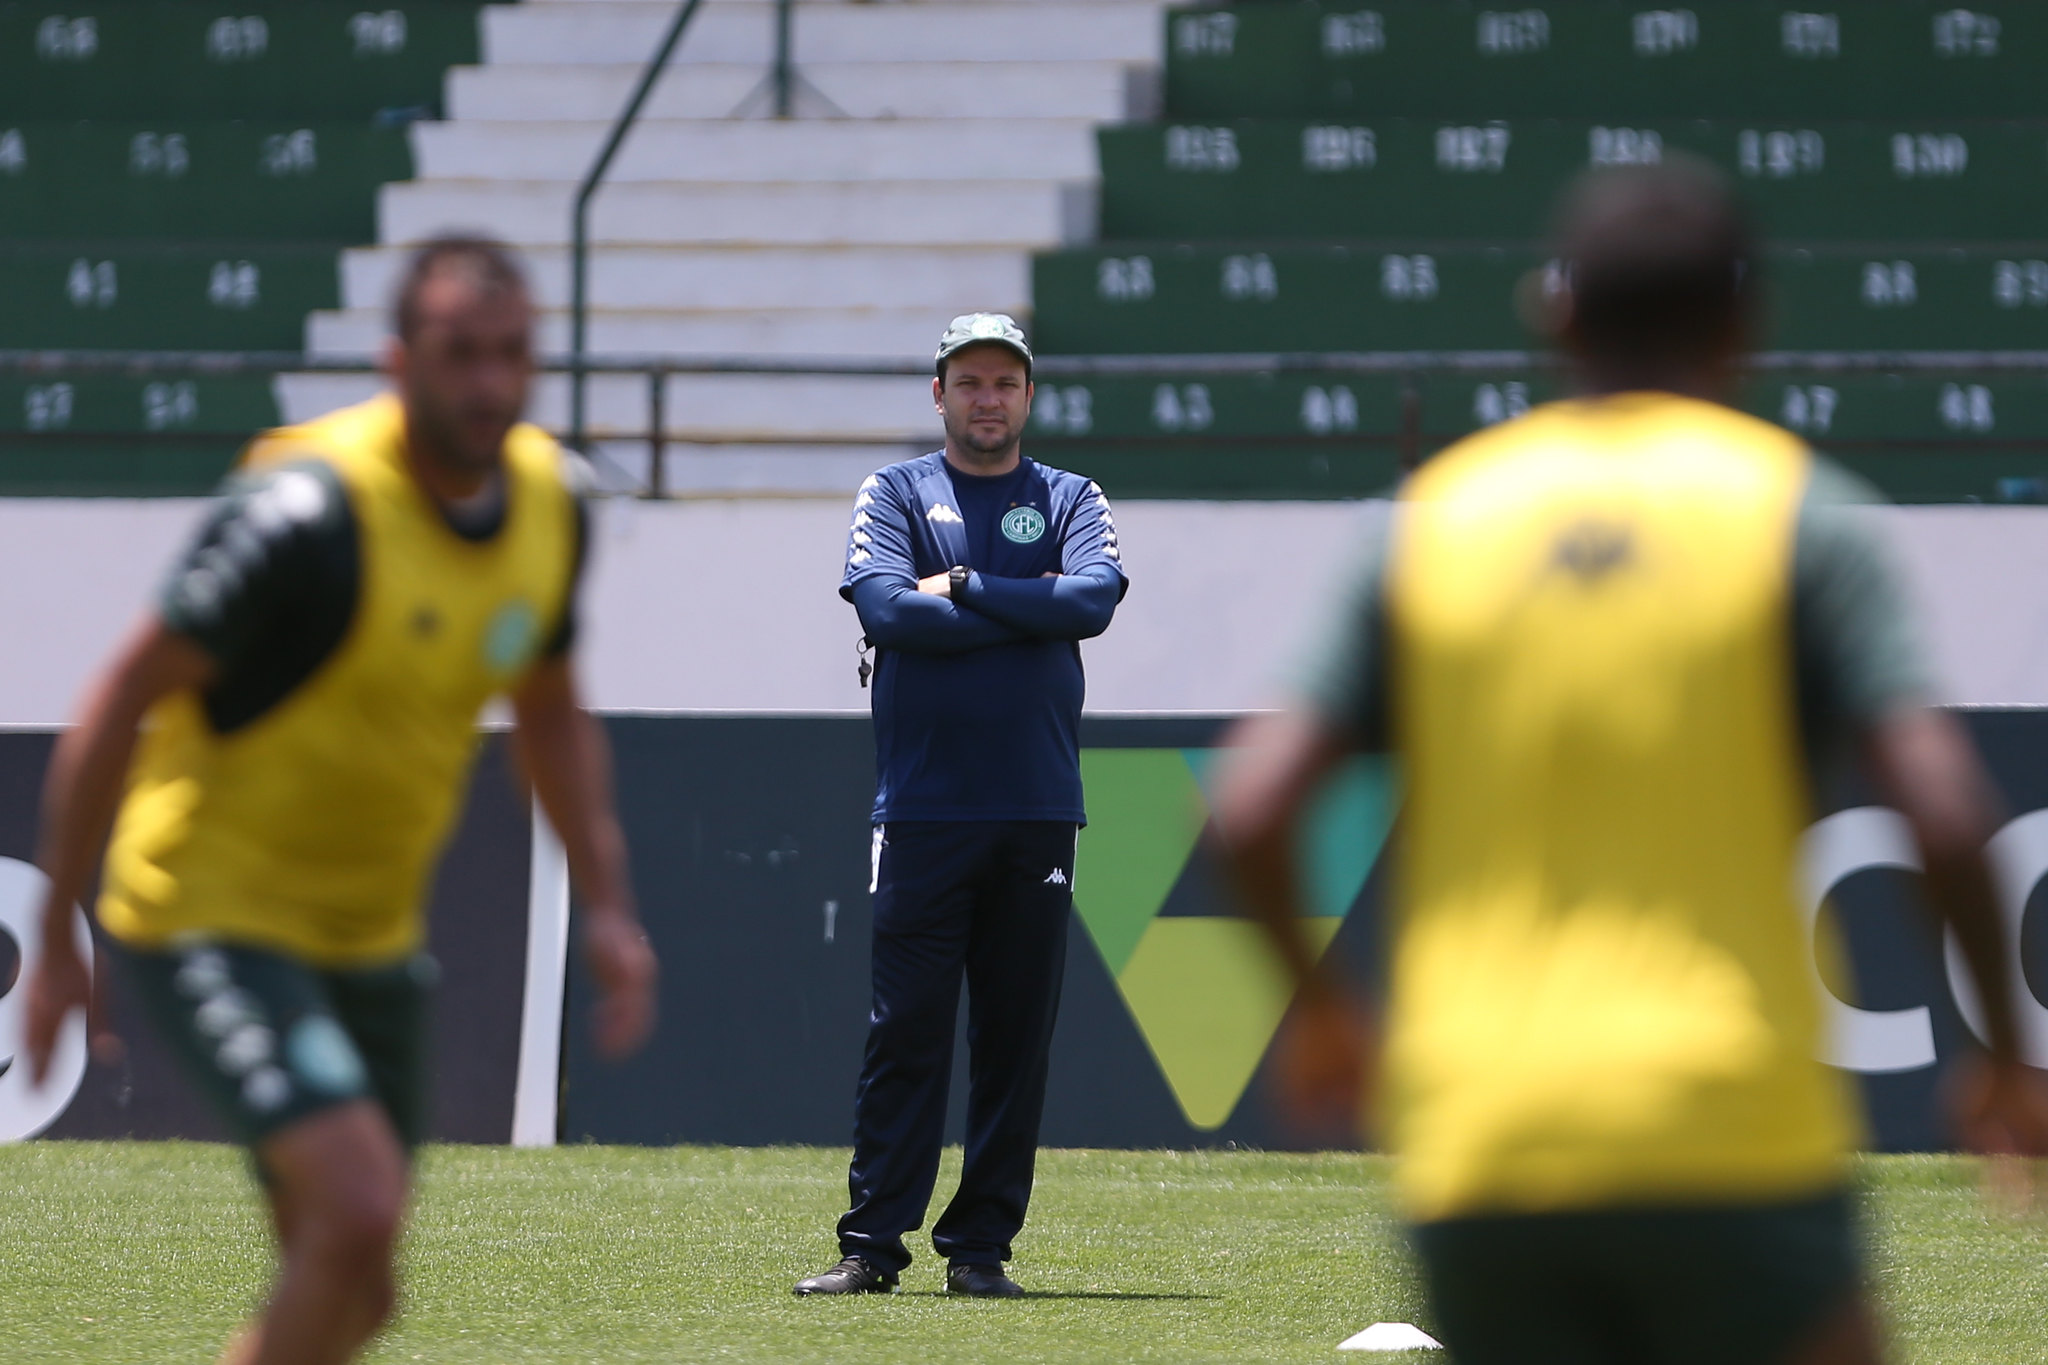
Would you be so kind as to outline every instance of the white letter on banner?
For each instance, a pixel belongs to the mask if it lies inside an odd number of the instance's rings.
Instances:
[[[1804,838],[1801,857],[1809,946],[1822,903],[1832,888],[1852,874],[1865,869],[1892,868],[1918,872],[1922,867],[1904,818],[1894,811],[1879,807],[1859,807],[1833,814],[1812,826]],[[1823,1060],[1835,1066],[1864,1073],[1908,1071],[1932,1065],[1936,1059],[1930,1011],[1925,1005],[1890,1011],[1865,1010],[1839,1000],[1821,978],[1812,952],[1806,958],[1825,1007]]]
[[[2022,1060],[2034,1067],[2048,1066],[2048,1012],[2027,984],[2020,953],[2026,906],[2032,891],[2048,873],[2048,810],[2037,810],[2012,820],[1992,838],[1986,849],[1996,879],[2010,962],[2010,981],[2017,1008],[2017,1028]],[[1988,1034],[1981,1002],[1956,937],[1951,930],[1946,936],[1947,975],[1962,1016],[1980,1041]]]
[[[23,1045],[27,986],[42,952],[41,902],[48,882],[39,870],[20,860],[0,857],[0,932],[13,938],[19,950],[17,980],[0,1000],[0,1143],[33,1137],[60,1118],[82,1085],[88,1064],[87,1025],[82,1011],[73,1012],[61,1028],[45,1082],[40,1087],[31,1083],[27,1061],[18,1051]],[[89,969],[92,961],[92,942],[83,915],[74,911],[71,922],[76,948]]]

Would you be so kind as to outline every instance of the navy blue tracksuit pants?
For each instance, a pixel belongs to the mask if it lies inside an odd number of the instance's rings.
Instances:
[[[969,1094],[964,1168],[959,1190],[932,1230],[934,1247],[950,1261],[994,1266],[1011,1258],[1011,1240],[1023,1224],[1031,1192],[1051,1041],[1063,975],[1077,827],[1071,823],[1027,821],[896,822],[877,827],[870,1031],[856,1097],[854,1152],[849,1172],[851,1208],[837,1226],[842,1255],[861,1255],[884,1271],[899,1272],[912,1260],[902,1236],[921,1225],[934,1189],[940,1158],[962,977],[968,989]]]

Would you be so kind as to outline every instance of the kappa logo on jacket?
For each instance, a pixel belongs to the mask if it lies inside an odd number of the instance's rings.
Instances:
[[[964,524],[964,519],[946,503],[936,503],[926,513],[927,520],[933,523],[941,523]]]

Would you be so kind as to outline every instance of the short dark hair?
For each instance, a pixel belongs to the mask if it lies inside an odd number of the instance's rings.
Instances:
[[[1577,346],[1592,356],[1686,362],[1710,360],[1739,338],[1749,318],[1756,290],[1753,239],[1744,214],[1728,181],[1707,162],[1676,153],[1660,164],[1607,169],[1584,174],[1564,195],[1557,225],[1557,249],[1568,273],[1572,330]]]
[[[393,330],[402,339],[411,339],[419,325],[419,297],[425,285],[439,274],[460,272],[486,293],[514,292],[525,295],[530,293],[524,270],[507,244],[479,234],[452,233],[432,237],[413,250],[393,297],[391,313]]]
[[[1032,360],[1005,342],[993,340],[973,342],[961,347],[935,362],[935,376],[943,388],[950,361],[961,353],[979,346],[995,346],[1007,352],[1024,364],[1027,384],[1032,383],[1033,367]]]

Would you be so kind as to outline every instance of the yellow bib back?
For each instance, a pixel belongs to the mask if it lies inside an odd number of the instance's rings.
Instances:
[[[1812,457],[1788,434],[1725,408],[1664,395],[1638,394],[1548,406],[1449,450],[1415,477],[1397,519],[1386,581],[1393,726],[1410,782],[1400,863],[1387,1054],[1388,1137],[1402,1157],[1402,1194],[1416,1217],[1807,1193],[1836,1182],[1854,1129],[1841,1084],[1816,1058],[1819,1017],[1796,898],[1796,850],[1810,800],[1797,728],[1789,604],[1796,520]]]
[[[482,707],[519,681],[568,607],[577,550],[576,509],[563,453],[545,433],[523,424],[505,442],[506,514],[496,534],[474,541],[456,534],[405,468],[402,409],[388,396],[262,437],[243,459],[248,469],[307,460],[324,462],[339,475],[359,537],[360,579],[354,612],[339,645],[296,689],[245,726],[219,734],[194,694],[166,697],[149,715],[109,851],[99,917],[115,937],[147,947],[193,933],[276,948],[327,965],[394,960],[420,943],[427,881],[464,793]]]

